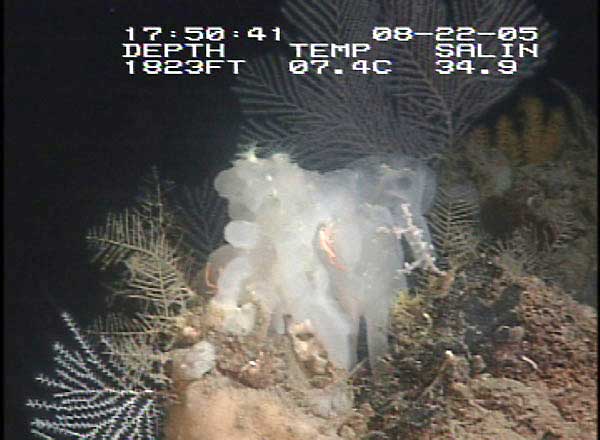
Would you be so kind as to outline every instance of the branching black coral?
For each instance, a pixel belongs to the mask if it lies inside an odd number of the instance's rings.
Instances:
[[[223,229],[228,219],[227,214],[227,205],[226,200],[220,197],[212,185],[212,179],[206,179],[203,184],[195,188],[185,188],[172,198],[176,220],[175,226],[181,234],[182,244],[198,265],[202,265],[207,261],[209,254],[220,246],[223,242]]]
[[[448,264],[453,265],[459,264],[475,254],[479,242],[477,228],[479,211],[478,196],[473,187],[466,186],[439,187],[434,204],[428,216],[433,243],[441,259],[440,263],[444,266]]]
[[[124,314],[111,313],[105,317],[97,319],[92,329],[86,332],[92,341],[101,341],[105,338],[110,338],[110,345],[105,345],[102,354],[108,356],[111,360],[121,363],[128,376],[141,380],[144,376],[153,379],[155,383],[161,384],[166,388],[171,382],[164,367],[169,358],[168,353],[164,352],[164,335],[158,333],[153,322],[138,313],[138,317],[131,317]]]
[[[249,117],[243,129],[243,141],[257,141],[264,150],[285,149],[305,167],[322,169],[338,167],[348,162],[370,154],[398,151],[415,156],[428,156],[453,145],[489,107],[507,95],[521,81],[542,64],[553,43],[547,24],[527,0],[465,0],[461,1],[421,0],[394,1],[344,0],[310,1],[289,0],[284,4],[283,13],[296,31],[286,36],[289,42],[344,43],[368,42],[372,48],[362,57],[368,62],[379,59],[392,60],[393,68],[390,74],[378,75],[356,71],[353,67],[354,58],[331,58],[331,65],[316,74],[297,75],[289,73],[288,58],[274,55],[261,58],[249,64],[237,87],[243,112]],[[418,32],[434,32],[440,26],[471,26],[478,30],[494,32],[502,26],[518,27],[522,25],[538,27],[539,56],[521,64],[517,74],[505,75],[498,73],[497,58],[478,59],[477,69],[487,69],[491,74],[440,74],[435,71],[437,61],[432,37],[419,36],[407,41],[374,41],[372,31],[377,26],[395,27],[405,25]],[[499,55],[502,49],[496,35],[477,39],[485,53]],[[311,60],[296,54],[295,60]],[[335,74],[333,69],[341,69],[343,74]]]
[[[136,207],[132,210],[119,214],[110,214],[105,226],[92,229],[87,238],[90,244],[96,250],[94,259],[105,269],[119,264],[125,268],[124,277],[114,291],[115,295],[135,300],[139,303],[140,315],[156,336],[165,350],[169,348],[176,324],[176,318],[186,311],[188,303],[197,296],[186,280],[185,263],[177,245],[171,236],[169,214],[165,212],[165,202],[160,183],[156,178],[153,193],[145,193]]]

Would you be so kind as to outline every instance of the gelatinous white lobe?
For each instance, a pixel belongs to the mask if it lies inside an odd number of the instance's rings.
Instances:
[[[248,294],[252,292],[271,314],[271,329],[283,332],[283,317],[290,314],[295,322],[302,322],[308,319],[333,362],[350,370],[356,362],[356,348],[360,317],[366,319],[367,339],[371,364],[387,350],[387,331],[390,308],[398,289],[406,287],[405,276],[397,271],[404,267],[404,258],[398,238],[393,232],[395,226],[405,227],[408,223],[405,210],[398,209],[400,204],[409,204],[413,223],[423,230],[423,239],[429,242],[429,234],[422,214],[431,202],[434,184],[431,172],[417,161],[394,157],[363,160],[348,168],[322,174],[301,169],[282,153],[267,159],[237,159],[233,167],[219,174],[215,181],[215,189],[229,201],[230,222],[225,229],[227,245],[214,252],[210,259],[220,265],[216,303],[230,308],[242,306],[248,299]]]
[[[255,223],[244,221],[231,221],[225,228],[225,232],[224,236],[226,241],[236,248],[245,249],[252,249],[257,245],[259,238],[259,226]]]

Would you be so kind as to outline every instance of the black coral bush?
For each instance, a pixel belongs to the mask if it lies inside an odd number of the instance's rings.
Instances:
[[[381,2],[366,0],[312,0],[308,1],[290,0],[283,5],[284,15],[293,26],[293,32],[286,35],[289,42],[324,43],[370,42],[371,50],[365,55],[368,60],[384,59],[393,61],[393,71],[387,75],[364,74],[351,69],[352,58],[334,60],[335,65],[317,74],[294,75],[288,71],[288,57],[269,55],[254,60],[242,74],[237,89],[246,119],[242,130],[244,142],[257,142],[265,151],[286,150],[305,167],[323,169],[339,167],[352,160],[374,154],[398,152],[421,157],[427,157],[453,146],[492,105],[508,95],[522,80],[532,75],[543,63],[554,42],[546,22],[526,0],[495,1],[491,0],[388,0]],[[486,53],[498,57],[478,59],[478,68],[490,70],[490,74],[459,74],[443,75],[436,72],[435,42],[431,36],[418,36],[409,41],[373,41],[372,31],[375,26],[391,27],[406,26],[417,32],[433,32],[440,26],[467,26],[483,31],[495,32],[502,26],[520,27],[524,25],[538,27],[539,56],[521,63],[517,74],[501,75],[495,65],[502,51],[497,35],[477,37]],[[333,67],[343,69],[344,75],[334,74]]]

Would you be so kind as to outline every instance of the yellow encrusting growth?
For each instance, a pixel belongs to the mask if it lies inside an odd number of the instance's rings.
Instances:
[[[558,158],[571,131],[566,112],[562,107],[548,108],[540,98],[535,96],[527,96],[520,100],[513,114],[502,114],[491,128],[486,126],[475,127],[470,133],[466,142],[470,145],[476,145],[481,148],[497,148],[505,153],[507,157],[513,165],[520,166],[530,164],[540,164]]]
[[[519,136],[518,132],[512,120],[506,115],[502,115],[497,122],[495,129],[497,147],[507,155],[511,162],[518,162],[522,153],[520,150],[522,141]],[[492,145],[488,144],[486,145],[490,146]]]
[[[526,163],[533,164],[539,164],[549,160],[556,159],[560,150],[564,132],[566,128],[566,119],[562,110],[558,109],[552,109],[547,117],[545,117],[544,105],[540,99],[536,97],[528,97],[523,99],[519,107],[520,112],[524,115],[524,127],[522,137],[524,156]]]

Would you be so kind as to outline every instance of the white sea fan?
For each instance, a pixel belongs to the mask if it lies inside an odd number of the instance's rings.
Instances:
[[[160,390],[165,388],[165,383],[157,383],[155,377],[146,376],[140,377],[132,376],[118,356],[111,356],[106,360],[99,354],[100,350],[95,350],[68,313],[63,313],[62,317],[78,346],[78,350],[70,350],[57,341],[54,345],[56,368],[52,377],[41,375],[35,379],[52,390],[52,398],[48,400],[28,400],[27,406],[46,412],[48,418],[35,418],[31,423],[31,433],[37,437],[45,440],[58,439],[154,440],[159,438],[162,415]],[[101,351],[113,352],[110,340],[101,337]]]

